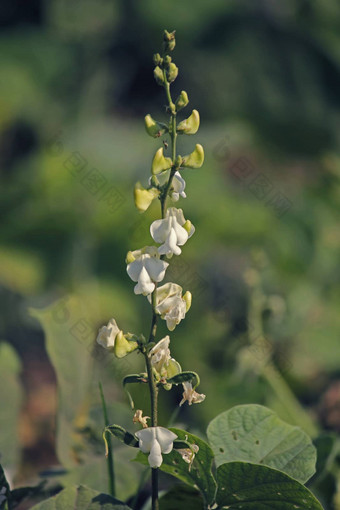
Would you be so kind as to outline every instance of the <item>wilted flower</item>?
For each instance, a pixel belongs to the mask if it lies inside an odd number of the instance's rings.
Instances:
[[[143,418],[143,411],[141,410],[136,410],[136,411],[133,417],[133,422],[134,424],[139,423],[141,424],[143,428],[147,428],[148,427],[147,423],[147,419],[151,419],[150,418],[149,416],[144,416]]]
[[[204,394],[200,394],[195,391],[192,387],[192,383],[188,382],[183,382],[185,383],[182,383],[184,389],[183,396],[183,397],[179,405],[182,406],[187,400],[189,405],[193,404],[194,403],[199,403],[203,402],[206,396]]]
[[[182,449],[178,449],[177,451],[182,457],[182,458],[185,462],[189,464],[189,472],[191,469],[191,467],[194,460],[196,454],[198,453],[199,449],[198,445],[192,443],[191,448]]]
[[[158,248],[159,254],[165,254],[169,259],[173,254],[178,255],[182,254],[180,246],[184,245],[188,239],[193,235],[195,229],[191,222],[185,220],[182,209],[170,208],[167,211],[165,219],[157,220],[152,223],[150,227],[150,233],[156,243],[164,243]]]
[[[163,461],[162,454],[167,454],[171,452],[173,448],[173,442],[178,436],[169,430],[163,427],[149,427],[144,429],[137,431],[135,435],[139,440],[139,448],[144,453],[149,453],[148,460],[149,464],[152,468],[156,468],[160,467]]]
[[[129,252],[127,255],[127,272],[131,279],[138,284],[134,288],[135,294],[140,294],[147,295],[152,293],[155,287],[155,282],[159,282],[163,280],[168,263],[160,260],[160,256],[156,248],[151,246],[148,246],[142,249]]]
[[[161,318],[166,320],[167,328],[172,332],[175,328],[185,316],[191,305],[191,293],[187,291],[182,298],[182,287],[173,283],[168,283],[156,289],[156,305],[155,310],[157,314],[161,315]],[[148,296],[150,303],[152,297]]]

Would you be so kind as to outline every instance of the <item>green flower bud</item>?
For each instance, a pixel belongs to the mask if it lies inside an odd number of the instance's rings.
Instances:
[[[163,60],[160,55],[159,53],[155,53],[153,57],[153,61],[155,66],[160,66],[158,65],[162,64]]]
[[[167,366],[166,371],[167,375],[167,379],[170,379],[181,372],[182,371],[181,366],[174,358],[171,358]]]
[[[201,144],[196,144],[195,149],[191,154],[184,157],[183,158],[182,167],[195,168],[199,168],[203,165],[204,159],[204,150]]]
[[[152,169],[151,170],[153,175],[156,175],[172,167],[172,159],[168,157],[164,157],[163,151],[163,147],[159,148],[161,149],[158,149],[153,159],[152,165]]]
[[[198,131],[200,123],[200,118],[199,113],[198,111],[194,109],[191,115],[186,119],[180,122],[177,127],[177,132],[180,134],[184,134],[182,133],[189,135],[194,134]]]
[[[128,341],[125,337],[122,331],[119,331],[119,332],[116,337],[115,342],[113,349],[114,354],[117,358],[121,358],[125,357],[128,353],[132,352],[137,349],[138,345],[137,342],[132,341]]]
[[[188,96],[186,91],[181,91],[181,92],[177,99],[176,100],[175,104],[176,106],[176,110],[179,111],[186,106],[189,102]]]
[[[166,71],[167,80],[170,84],[171,83],[177,78],[178,72],[178,68],[174,63],[170,63],[169,66]]]
[[[159,182],[156,176],[154,174],[151,178],[151,183],[153,187],[158,187],[160,183]]]
[[[172,58],[168,55],[167,54],[164,58],[164,66],[167,67],[169,66],[172,60]]]
[[[164,84],[164,80],[163,73],[160,67],[158,66],[156,66],[154,70],[154,77],[158,85],[163,86]]]
[[[179,154],[176,158],[175,163],[176,168],[180,168],[182,164],[182,158]]]
[[[132,252],[130,251],[129,251],[126,256],[125,262],[127,263],[125,264],[129,264],[135,260],[135,257],[134,257]]]
[[[187,291],[183,296],[183,298],[186,304],[186,312],[188,312],[191,306],[192,300],[192,295],[190,291]]]
[[[175,37],[175,31],[169,33],[167,30],[164,30],[163,41],[164,39],[164,47],[165,51],[173,51],[173,48],[174,50],[176,44]]]
[[[145,123],[145,128],[148,134],[151,136],[155,138],[162,136],[167,130],[167,126],[165,124],[161,123],[158,122],[153,119],[149,113],[148,115],[146,115],[144,119]]]
[[[134,200],[136,208],[141,212],[145,212],[148,208],[154,199],[158,197],[161,192],[155,188],[146,189],[138,182],[137,182],[134,189]]]

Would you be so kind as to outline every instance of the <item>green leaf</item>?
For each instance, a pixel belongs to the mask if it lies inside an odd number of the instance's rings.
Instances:
[[[232,510],[322,510],[322,506],[309,490],[301,484],[287,475],[274,469],[264,466],[240,462],[229,462],[218,467],[217,472],[218,491],[216,497],[217,504],[221,507]]]
[[[22,399],[22,388],[20,383],[19,376],[21,369],[21,364],[18,356],[13,348],[7,343],[4,342],[0,344],[0,387],[2,390],[0,393],[0,432],[0,454],[2,465],[7,469],[15,470],[19,461],[19,447],[17,430],[20,410]]]
[[[106,427],[105,428],[103,433],[103,437],[105,441],[106,441],[105,437],[107,432],[111,433],[113,435],[118,439],[124,443],[129,446],[136,447],[138,447],[139,441],[135,438],[136,437],[127,431],[122,427],[118,425],[113,424]]]
[[[194,380],[195,381],[194,385],[195,387],[199,384],[200,380],[198,374],[194,372],[190,371],[184,371],[167,380],[168,383],[174,384],[178,385],[184,382],[192,381]]]
[[[242,461],[265,465],[286,473],[304,484],[315,472],[316,452],[311,440],[299,427],[289,425],[278,418],[276,414],[267,408],[259,405],[241,405],[222,413],[210,422],[207,431],[209,442],[215,455],[217,466],[232,461]]]
[[[8,503],[11,502],[11,498],[9,485],[5,476],[2,466],[0,464],[0,510],[7,510],[8,508]]]
[[[191,444],[196,444],[200,449],[196,455],[190,470],[189,469],[189,464],[184,461],[180,453],[175,450],[168,454],[163,454],[163,462],[160,469],[165,472],[172,475],[191,486],[198,488],[201,492],[206,503],[210,504],[213,502],[216,490],[216,482],[211,471],[213,460],[213,452],[207,443],[201,439],[180,429],[174,428],[169,428],[178,436],[179,440],[186,441]],[[136,458],[138,462],[148,465],[147,454],[139,452]]]
[[[62,491],[57,495],[34,506],[31,510],[132,510],[123,503],[108,495],[100,493],[87,487],[81,485],[67,488]]]
[[[201,495],[197,490],[185,485],[181,485],[179,486],[175,486],[160,499],[160,510],[204,510],[204,502]]]

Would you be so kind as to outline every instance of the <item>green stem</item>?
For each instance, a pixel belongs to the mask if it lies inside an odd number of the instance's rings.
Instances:
[[[115,497],[115,479],[114,468],[113,453],[111,441],[111,437],[108,437],[107,440],[108,453],[107,458],[108,480],[109,486],[109,494],[113,497]],[[108,426],[110,423],[108,417],[107,409],[105,399],[101,382],[99,382],[99,388],[101,399],[105,426]]]

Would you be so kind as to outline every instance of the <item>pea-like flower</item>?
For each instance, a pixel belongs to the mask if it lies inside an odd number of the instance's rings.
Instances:
[[[134,288],[135,294],[140,294],[147,295],[152,293],[155,287],[155,282],[159,282],[163,280],[165,275],[165,272],[169,264],[161,259],[156,247],[148,246],[140,250],[136,250],[128,253],[126,260],[128,264],[127,267],[127,272],[131,279],[137,283]]]
[[[184,179],[181,175],[179,171],[176,171],[173,177],[171,187],[169,191],[169,195],[174,202],[178,201],[179,197],[186,198],[185,187],[186,187],[186,183]],[[158,185],[163,186],[167,183],[170,175],[170,171],[168,170],[157,175],[157,181]],[[152,186],[153,184],[152,178],[155,178],[155,176],[149,178],[149,186]]]
[[[155,242],[162,243],[158,250],[159,254],[164,255],[164,254],[169,258],[171,258],[173,254],[178,255],[182,254],[180,246],[184,245],[188,239],[193,235],[195,229],[191,222],[185,220],[182,209],[168,208],[165,219],[157,220],[152,223],[150,227],[150,233]]]
[[[203,402],[206,397],[204,394],[200,394],[195,391],[192,386],[192,383],[188,382],[183,382],[185,383],[182,383],[184,390],[182,397],[183,395],[183,397],[179,405],[182,406],[187,400],[189,405],[193,404],[194,403],[199,403]]]
[[[182,287],[173,283],[168,283],[156,289],[156,305],[155,310],[157,314],[161,315],[162,319],[166,320],[167,328],[172,332],[184,317],[185,319],[186,312],[190,309],[191,303],[191,294],[188,290],[182,298]],[[151,296],[148,296],[149,300],[151,304]]]
[[[162,454],[167,454],[171,452],[173,448],[173,442],[178,436],[169,430],[163,427],[149,427],[138,431],[135,434],[139,441],[139,448],[144,453],[149,453],[148,459],[149,465],[153,468],[159,468],[163,461]]]
[[[147,422],[148,418],[149,419],[151,418],[148,416],[143,416],[143,411],[139,409],[137,409],[133,417],[133,423],[135,424],[140,423],[144,429],[148,427]]]
[[[196,454],[198,453],[199,449],[198,445],[192,443],[191,448],[182,449],[178,449],[177,451],[181,456],[185,463],[189,464],[189,473],[191,470],[191,468]]]
[[[175,359],[171,357],[169,346],[170,342],[170,338],[168,335],[161,340],[150,350],[149,355],[151,361],[151,365],[159,375],[160,377],[165,379],[170,378],[177,374],[181,372],[181,366]]]
[[[107,349],[113,348],[115,344],[115,340],[120,330],[116,323],[115,319],[111,318],[108,323],[107,326],[102,326],[99,330],[96,341],[99,344],[103,347]]]

